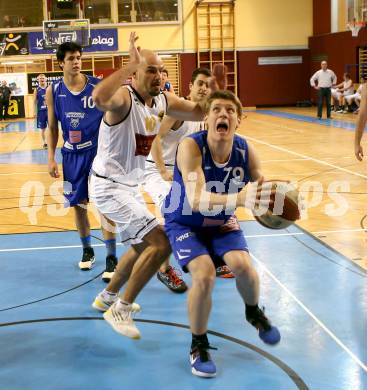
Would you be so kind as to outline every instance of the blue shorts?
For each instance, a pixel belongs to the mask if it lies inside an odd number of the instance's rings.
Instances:
[[[44,129],[48,128],[47,127],[48,121],[47,113],[47,110],[39,110],[37,113],[37,128]]]
[[[172,222],[165,223],[165,230],[170,242],[173,253],[184,272],[188,272],[187,265],[189,262],[202,255],[209,255],[213,260],[216,256],[222,258],[226,253],[233,250],[248,251],[247,243],[243,233],[235,217],[231,217],[230,222],[218,227],[192,227]]]
[[[84,201],[89,199],[88,194],[88,181],[93,161],[97,151],[97,148],[92,148],[82,152],[67,152],[62,149],[62,158],[64,181],[64,195],[66,199],[65,203],[65,207],[74,206]]]

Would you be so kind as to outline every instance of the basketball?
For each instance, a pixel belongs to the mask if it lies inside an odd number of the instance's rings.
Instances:
[[[274,202],[264,214],[260,215],[256,215],[256,211],[254,214],[255,219],[263,226],[272,229],[283,229],[288,227],[300,218],[300,200],[299,193],[295,186],[287,181],[283,180],[266,181],[272,183],[273,194],[271,198]]]

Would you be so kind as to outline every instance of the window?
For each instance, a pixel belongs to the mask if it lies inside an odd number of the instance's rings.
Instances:
[[[42,26],[43,14],[43,6],[42,1],[26,0],[14,0],[10,1],[0,1],[0,28],[25,27],[38,26]]]
[[[100,24],[111,23],[111,7],[110,0],[85,0],[84,5],[84,12],[85,18],[90,19],[90,24]]]
[[[348,22],[353,21],[354,18],[356,17],[355,12],[355,0],[348,0],[347,3],[347,20]]]
[[[56,1],[52,1],[51,4],[51,19],[53,20],[74,19],[78,19],[79,13],[79,3],[75,1],[72,2],[71,7],[72,8],[59,8]]]
[[[360,21],[367,21],[367,0],[347,0],[347,10],[348,22],[353,21],[354,17],[358,23],[359,20]]]
[[[151,22],[157,22],[178,21],[179,0],[118,0],[119,23]]]

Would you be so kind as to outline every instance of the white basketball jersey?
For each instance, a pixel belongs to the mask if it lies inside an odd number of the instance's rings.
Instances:
[[[205,129],[205,123],[196,121],[184,121],[180,127],[176,130],[170,129],[166,136],[162,140],[162,149],[163,159],[166,165],[170,166],[174,166],[175,162],[176,153],[178,145],[182,140],[184,138],[191,134]],[[153,161],[153,157],[150,153],[147,159],[149,162]]]
[[[97,154],[94,160],[92,168],[94,172],[101,176],[129,185],[135,185],[141,182],[144,171],[146,158],[150,151],[151,145],[159,129],[161,119],[166,112],[167,108],[167,101],[165,96],[162,92],[154,98],[154,102],[152,107],[148,107],[134,89],[128,86],[131,99],[131,107],[129,112],[124,120],[116,125],[110,126],[103,119],[100,126],[99,133]]]

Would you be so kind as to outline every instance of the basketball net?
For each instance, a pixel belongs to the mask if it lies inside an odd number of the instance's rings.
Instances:
[[[348,29],[352,32],[352,36],[355,37],[357,37],[359,33],[360,30],[364,27],[365,27],[366,23],[362,21],[361,22],[357,22],[353,21],[347,24]]]

